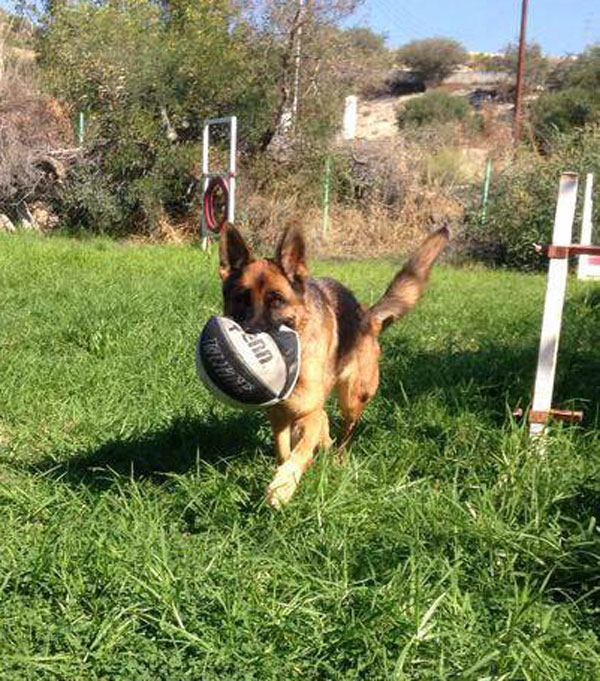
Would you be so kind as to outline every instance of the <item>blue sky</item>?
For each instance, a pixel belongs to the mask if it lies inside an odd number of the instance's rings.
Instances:
[[[348,25],[367,25],[377,32],[387,34],[389,46],[398,46],[411,40],[439,35],[455,38],[469,50],[499,51],[509,42],[517,40],[520,20],[521,0],[365,0]],[[600,0],[529,0],[529,29],[527,39],[540,43],[545,53],[558,56],[567,53],[580,52],[584,46],[594,42],[600,42]]]
[[[398,46],[411,40],[439,35],[455,38],[469,50],[499,51],[509,42],[518,40],[521,0],[363,0],[363,4],[346,25],[367,25],[377,32],[387,34],[389,46]],[[540,43],[545,53],[558,56],[569,53],[579,52],[587,45],[600,41],[600,0],[530,0],[528,41],[533,40]],[[14,3],[9,0],[0,0],[0,7],[9,7]]]

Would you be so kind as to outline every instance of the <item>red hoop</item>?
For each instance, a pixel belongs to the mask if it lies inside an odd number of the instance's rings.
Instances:
[[[208,230],[216,234],[219,234],[227,220],[227,211],[229,196],[229,189],[228,184],[225,178],[220,176],[215,176],[210,179],[204,195],[204,217],[206,226]],[[217,223],[215,213],[215,201],[218,190],[222,192],[226,208],[225,214],[221,220]]]

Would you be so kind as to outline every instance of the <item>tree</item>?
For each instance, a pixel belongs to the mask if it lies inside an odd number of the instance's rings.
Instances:
[[[340,93],[340,83],[335,80],[335,63],[342,45],[334,36],[338,22],[353,12],[359,0],[322,0],[318,3],[310,0],[275,0],[264,4],[263,12],[260,16],[264,41],[269,51],[278,55],[278,63],[275,68],[280,96],[271,124],[265,132],[263,147],[282,159],[289,155],[294,142],[303,136],[298,134],[311,128],[311,136],[326,133],[330,125],[330,114],[334,106],[338,118],[337,103]]]
[[[83,110],[87,116],[85,161],[65,184],[60,207],[69,221],[108,231],[149,229],[165,211],[180,215],[188,209],[198,159],[202,117],[236,114],[256,121],[269,106],[269,97],[265,95],[263,73],[248,45],[246,25],[227,0],[172,0],[167,7],[148,0],[125,0],[119,3],[84,0],[75,4],[57,4],[43,26],[39,50],[46,85],[71,107],[72,116]]]
[[[586,48],[582,54],[565,58],[558,63],[550,74],[549,83],[551,89],[556,90],[575,87],[590,90],[600,90],[600,42]]]
[[[573,71],[570,80],[569,85],[594,90],[600,90],[600,43],[587,47],[574,64]]]
[[[378,34],[366,27],[355,27],[343,31],[348,48],[358,51],[365,55],[381,55],[387,52],[385,44],[386,37],[382,34]]]
[[[409,68],[419,73],[426,83],[430,85],[439,83],[453,72],[457,66],[464,62],[467,57],[466,51],[461,44],[452,39],[441,37],[433,37],[428,39],[412,41],[398,50],[398,59]]]
[[[548,74],[549,66],[548,60],[543,54],[541,46],[535,42],[531,42],[526,45],[525,50],[524,66],[525,76],[525,86],[531,88],[544,83]],[[516,75],[518,68],[518,45],[515,43],[510,43],[504,48],[504,53],[500,60],[500,69]]]
[[[40,62],[46,85],[69,105],[74,118],[80,110],[86,113],[85,161],[65,184],[59,206],[68,221],[111,231],[149,229],[165,214],[183,217],[189,212],[197,178],[202,118],[236,114],[240,118],[239,147],[243,154],[265,149],[285,114],[293,107],[294,121],[292,140],[295,148],[323,153],[323,143],[339,123],[344,84],[335,70],[340,42],[328,39],[337,19],[351,9],[356,0],[324,0],[320,1],[276,0],[268,3],[243,0],[84,0],[74,3],[56,0],[41,27]],[[303,34],[300,53],[297,39],[300,28]]]
[[[344,30],[333,26],[323,30],[323,40],[328,41],[330,46],[336,49],[329,60],[328,67],[339,87],[350,93],[366,96],[375,96],[383,92],[385,87],[384,83],[393,65],[393,54],[385,45],[385,36],[374,32],[368,28],[357,27]]]

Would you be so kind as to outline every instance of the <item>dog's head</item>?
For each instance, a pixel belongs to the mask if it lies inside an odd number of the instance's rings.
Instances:
[[[306,263],[306,251],[304,238],[298,225],[292,223],[284,233],[273,259],[255,259],[239,231],[229,224],[221,234],[219,246],[219,273],[223,283],[224,314],[232,318],[248,331],[269,331],[283,324],[296,329],[300,327],[305,315],[304,296],[308,274]]]

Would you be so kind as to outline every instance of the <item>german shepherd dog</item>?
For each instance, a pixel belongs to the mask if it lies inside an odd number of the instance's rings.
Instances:
[[[219,250],[219,272],[222,282],[225,316],[232,318],[248,332],[268,331],[284,324],[298,331],[301,344],[301,367],[297,384],[289,397],[266,411],[273,431],[277,460],[275,477],[267,488],[267,502],[276,509],[288,503],[319,448],[328,449],[332,444],[325,404],[332,389],[337,388],[343,423],[339,447],[340,457],[366,405],[376,393],[379,381],[380,333],[394,321],[411,310],[425,289],[432,265],[449,241],[449,231],[446,226],[430,234],[393,280],[382,298],[370,308],[360,305],[350,290],[332,278],[310,278],[307,266],[305,240],[298,224],[292,223],[284,232],[273,259],[254,258],[240,233],[229,224],[222,232]]]

